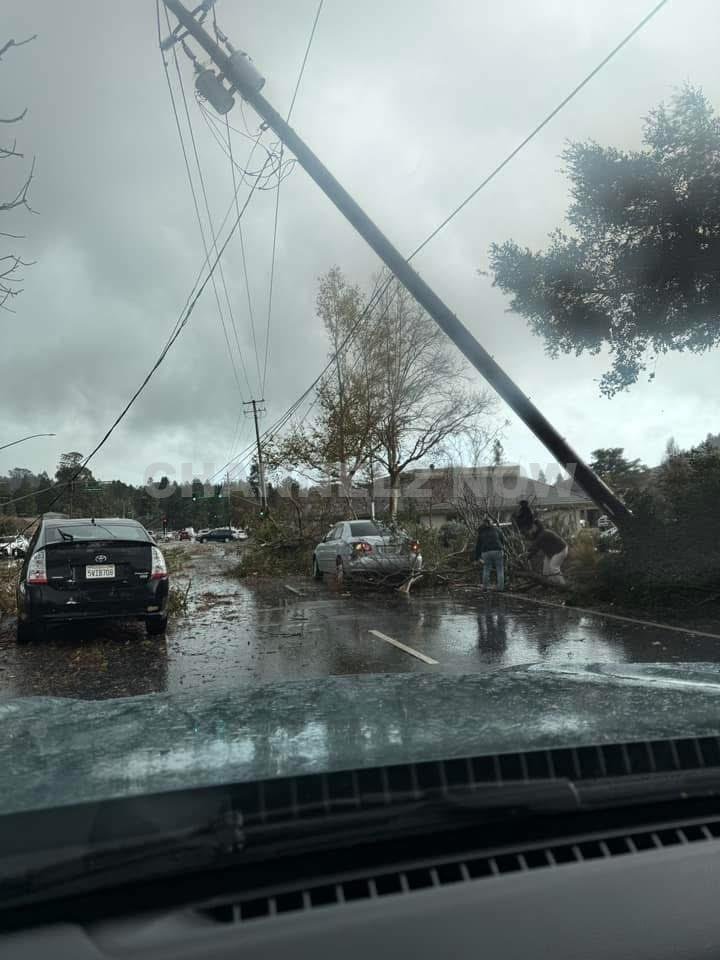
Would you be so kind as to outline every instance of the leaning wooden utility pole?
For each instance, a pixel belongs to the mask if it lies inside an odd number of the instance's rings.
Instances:
[[[621,524],[632,518],[630,511],[584,461],[413,268],[277,111],[260,93],[265,81],[245,52],[235,49],[225,36],[218,30],[228,54],[210,36],[190,11],[178,0],[164,0],[165,5],[176,17],[180,26],[198,42],[219,69],[220,77],[207,69],[198,74],[197,84],[199,91],[223,114],[233,106],[232,94],[235,90],[252,106],[267,126],[273,130],[310,176],[426,311],[444,331],[499,395],[523,421],[602,511]],[[197,9],[204,17],[213,0],[206,0]],[[174,42],[172,34],[162,45],[166,47]],[[231,85],[231,91],[224,86],[223,78]]]

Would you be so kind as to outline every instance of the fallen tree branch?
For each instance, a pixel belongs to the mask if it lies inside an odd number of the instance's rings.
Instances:
[[[540,585],[569,592],[572,588],[566,583],[559,583],[555,580],[541,575],[529,570],[524,569],[516,572],[515,575],[520,578],[524,578],[530,581],[535,585]]]

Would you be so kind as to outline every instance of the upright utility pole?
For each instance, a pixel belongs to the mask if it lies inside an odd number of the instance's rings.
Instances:
[[[182,26],[201,46],[219,69],[221,77],[203,75],[203,93],[224,113],[232,107],[232,96],[220,81],[225,78],[253,108],[292,153],[310,176],[426,311],[463,353],[469,361],[523,421],[597,505],[617,522],[629,521],[632,515],[624,504],[594,472],[421,277],[276,110],[260,93],[264,80],[246,54],[234,48],[223,34],[218,33],[229,53],[224,52],[180,0],[163,0]],[[173,42],[172,35],[164,44]]]
[[[251,406],[254,419],[257,449],[257,455],[259,482],[261,495],[261,508],[264,513],[267,509],[267,502],[262,452],[258,421],[258,403],[263,404],[264,400],[258,401],[254,399],[243,403],[243,406]]]
[[[225,484],[227,492],[227,523],[228,527],[232,527],[231,508],[231,486],[230,475],[229,471],[226,471],[225,480]]]

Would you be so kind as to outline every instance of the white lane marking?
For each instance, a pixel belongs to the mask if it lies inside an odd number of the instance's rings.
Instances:
[[[368,632],[403,651],[430,665],[437,665],[438,661],[431,658],[409,646],[406,645],[401,642],[394,639],[375,629],[370,629]]]

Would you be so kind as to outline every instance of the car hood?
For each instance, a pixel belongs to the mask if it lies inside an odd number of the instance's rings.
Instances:
[[[239,685],[235,689],[197,694],[156,694],[101,702],[41,697],[0,701],[0,768],[3,772],[0,813],[282,776],[507,751],[719,733],[720,721],[720,666],[712,664],[604,664],[575,668],[524,667],[470,675],[370,675]]]

